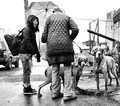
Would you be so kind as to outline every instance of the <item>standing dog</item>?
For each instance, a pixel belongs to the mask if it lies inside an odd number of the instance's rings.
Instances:
[[[85,65],[88,60],[89,59],[85,57],[87,56],[79,56],[78,59],[77,63],[78,62],[77,64],[72,64],[72,74],[73,88],[74,91],[77,92],[76,89],[77,91],[78,85],[77,87],[79,79],[82,74],[83,69]],[[41,97],[42,95],[40,92],[41,88],[50,83],[51,83],[52,79],[52,66],[48,67],[45,71],[45,74],[46,78],[45,82],[40,85],[39,86],[38,93],[38,97]],[[63,83],[64,86],[64,68],[62,65],[60,68],[60,75],[62,79]],[[51,85],[50,88],[51,90]]]
[[[98,92],[100,88],[99,87],[99,73],[101,73],[102,71],[105,81],[105,89],[106,93],[108,90],[108,86],[107,88],[108,82],[108,76],[110,78],[110,82],[109,85],[111,85],[112,81],[112,76],[111,78],[110,72],[113,74],[116,80],[116,86],[119,86],[119,83],[117,74],[117,70],[116,66],[115,61],[111,56],[105,56],[104,54],[104,50],[103,49],[99,47],[98,49],[94,50],[94,54],[93,52],[94,58],[94,62],[93,71],[94,71],[96,75],[97,88]]]

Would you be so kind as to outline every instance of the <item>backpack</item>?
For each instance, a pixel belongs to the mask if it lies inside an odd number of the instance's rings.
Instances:
[[[19,54],[19,49],[21,45],[23,42],[23,33],[22,33],[25,28],[22,29],[22,31],[21,29],[17,35],[13,34],[15,35],[10,35],[8,34],[4,35],[4,37],[11,52],[13,56],[15,56]]]

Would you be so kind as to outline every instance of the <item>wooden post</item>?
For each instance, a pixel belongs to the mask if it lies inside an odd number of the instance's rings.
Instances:
[[[92,48],[91,45],[92,47],[91,40],[91,33],[89,33],[89,43],[90,43],[89,45],[90,49],[90,53]],[[91,31],[91,23],[89,23],[89,28]]]
[[[97,31],[99,34],[99,19],[97,19]],[[97,45],[99,45],[99,36],[97,36]]]
[[[24,8],[25,20],[25,24],[26,22],[27,18],[25,13],[28,8],[28,0],[24,0]]]

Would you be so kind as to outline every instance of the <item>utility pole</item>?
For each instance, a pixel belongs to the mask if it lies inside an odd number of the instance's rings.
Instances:
[[[89,33],[89,37],[90,47],[90,51],[91,53],[91,49],[93,48],[93,43],[94,43],[91,39],[91,33]],[[91,20],[93,21],[89,22],[89,28],[91,31],[91,24],[99,19],[94,19],[96,20]],[[97,22],[97,24],[98,24],[98,23]]]
[[[97,31],[99,34],[99,17],[97,20]],[[99,45],[99,36],[97,36],[97,45]]]
[[[91,33],[89,33],[89,41],[90,53],[92,48],[91,39]],[[91,31],[91,23],[89,23],[89,28]]]
[[[89,30],[91,30],[91,25],[93,22],[97,22],[96,25],[95,32],[96,30],[99,34],[99,18],[94,20],[93,19],[90,23],[89,21]],[[91,53],[91,49],[92,49],[94,45],[95,35],[94,36],[93,42],[92,43],[91,37],[91,33],[89,33],[89,37],[90,47],[90,51]],[[96,42],[98,46],[99,44],[99,36],[97,36],[97,42]],[[96,45],[96,44],[95,43],[95,45]]]
[[[27,18],[25,12],[27,11],[28,7],[28,0],[24,0],[24,9],[25,19],[25,23],[26,25],[26,20]]]

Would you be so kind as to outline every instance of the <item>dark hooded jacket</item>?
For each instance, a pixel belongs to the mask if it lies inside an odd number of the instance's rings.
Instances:
[[[32,15],[30,15],[27,20],[27,26],[23,31],[23,42],[20,48],[19,53],[21,54],[25,54],[25,53],[34,55],[35,54],[39,54],[37,46],[36,38],[36,34],[35,34],[38,30],[39,32],[38,25],[35,29],[33,26],[33,22],[36,18],[38,21],[39,22],[38,18],[36,16]]]

